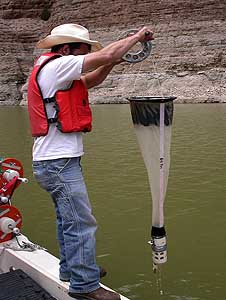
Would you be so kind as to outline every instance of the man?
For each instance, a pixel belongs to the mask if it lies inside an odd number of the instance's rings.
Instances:
[[[95,242],[95,233],[97,226],[96,221],[92,213],[80,165],[80,159],[83,154],[82,132],[90,131],[92,127],[92,118],[88,100],[88,94],[87,89],[98,85],[105,79],[115,65],[121,62],[124,54],[137,43],[153,39],[152,34],[148,28],[144,27],[135,34],[124,39],[112,43],[103,49],[99,42],[91,40],[87,29],[77,24],[66,24],[55,27],[48,36],[38,42],[37,47],[44,49],[51,49],[51,52],[41,55],[37,60],[29,80],[28,95],[28,107],[32,134],[35,138],[33,148],[33,169],[35,177],[40,186],[50,194],[55,206],[57,223],[57,228],[60,252],[60,272],[59,276],[62,281],[70,281],[69,292],[70,297],[100,300],[120,300],[120,295],[100,287],[100,278],[105,273],[96,265]]]

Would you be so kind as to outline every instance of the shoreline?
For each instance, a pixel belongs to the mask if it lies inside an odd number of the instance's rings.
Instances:
[[[175,100],[174,103],[179,105],[182,104],[195,104],[193,105],[202,104],[226,104],[226,101],[211,101],[207,100],[205,101],[190,101],[188,100],[180,101]],[[111,101],[106,101],[90,102],[90,105],[109,105],[128,104],[129,106],[129,101],[125,100],[113,100]],[[27,107],[27,103],[19,103],[15,104],[15,103],[4,101],[5,102],[0,102],[0,107],[14,107],[12,106],[18,107],[16,106],[23,107]]]

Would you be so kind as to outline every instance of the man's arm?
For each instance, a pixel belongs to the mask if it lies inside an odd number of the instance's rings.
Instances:
[[[86,55],[84,59],[83,68],[82,72],[86,73],[87,72],[91,70],[93,70],[105,65],[113,64],[123,57],[123,55],[129,51],[137,42],[142,42],[146,41],[151,40],[153,39],[153,35],[149,28],[145,27],[143,27],[143,28],[133,35],[121,40],[112,43],[99,51],[92,53]],[[150,34],[146,35],[145,32],[150,32]]]
[[[83,81],[87,89],[89,89],[102,83],[106,78],[111,71],[114,66],[120,62],[116,62],[106,65],[102,66],[93,71],[88,73],[81,78]],[[121,60],[120,61],[121,63]]]

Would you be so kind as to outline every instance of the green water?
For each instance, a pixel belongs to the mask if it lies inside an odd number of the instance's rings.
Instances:
[[[102,282],[115,289],[131,299],[152,300],[224,300],[226,296],[226,241],[225,237],[226,219],[226,188],[225,184],[226,154],[225,144],[226,128],[226,104],[210,104],[208,105],[176,105],[174,119],[171,152],[171,164],[165,208],[165,219],[168,242],[168,261],[161,270],[163,295],[160,295],[156,276],[152,271],[151,249],[147,243],[150,238],[151,212],[151,198],[146,171],[138,147],[133,129],[128,105],[101,105],[93,107],[94,119],[94,131],[85,135],[85,148],[86,154],[83,159],[83,168],[94,212],[99,224],[97,235],[97,262],[108,269],[108,276]],[[31,164],[31,153],[32,141],[30,137],[26,109],[19,107],[0,107],[0,124],[1,156],[15,157],[23,163],[26,177],[30,180],[29,184],[20,186],[14,196],[14,205],[20,209],[23,215],[23,233],[27,235],[34,241],[49,249],[56,256],[58,252],[55,236],[55,223],[53,206],[47,194],[39,188],[32,177]]]

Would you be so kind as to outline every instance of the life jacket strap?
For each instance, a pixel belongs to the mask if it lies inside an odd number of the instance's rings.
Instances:
[[[45,104],[50,103],[52,103],[56,101],[55,98],[55,96],[52,97],[46,98],[43,99],[43,100]]]
[[[56,117],[54,118],[49,118],[48,121],[49,124],[56,123],[58,119]]]

